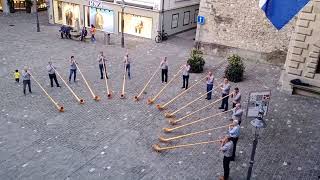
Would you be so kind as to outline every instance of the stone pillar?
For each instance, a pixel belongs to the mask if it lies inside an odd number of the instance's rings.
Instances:
[[[7,1],[8,0],[0,0],[2,5],[3,11],[3,13],[7,14],[10,13],[9,8]]]
[[[35,13],[36,11],[37,4],[37,0],[32,0],[33,4],[31,8],[31,13]]]
[[[54,12],[53,14],[54,9],[53,4],[53,0],[48,0],[49,2],[47,9],[49,9],[47,11],[48,15],[48,19],[50,24],[54,24],[54,16],[53,18]]]

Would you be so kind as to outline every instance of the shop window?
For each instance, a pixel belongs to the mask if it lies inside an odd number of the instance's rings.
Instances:
[[[318,74],[320,74],[320,55],[318,58],[318,62],[316,70],[317,75]]]
[[[124,33],[147,38],[151,38],[152,28],[152,18],[140,16],[140,15],[129,14],[125,13],[123,19],[124,17]],[[121,32],[121,13],[119,13],[119,21],[118,19],[119,25],[119,32]]]
[[[86,7],[85,10],[85,25],[88,27],[90,27],[92,23],[98,30],[101,30],[105,32],[113,32],[114,30],[114,12],[111,10],[99,8],[91,7]]]
[[[185,11],[187,12],[184,12],[183,22],[183,26],[189,25],[190,21],[190,11]]]
[[[172,17],[171,25],[171,29],[177,28],[178,26],[179,18],[179,14],[177,13],[178,14],[173,14]]]
[[[54,19],[55,23],[60,24],[62,24],[78,28],[80,28],[79,18],[80,16],[80,6],[76,4],[63,2],[61,1],[53,1]]]

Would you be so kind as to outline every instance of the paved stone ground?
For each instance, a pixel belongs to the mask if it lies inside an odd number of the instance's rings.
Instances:
[[[169,135],[164,135],[161,128],[169,126],[162,113],[153,106],[146,105],[146,99],[161,90],[160,75],[157,75],[140,102],[134,102],[133,98],[140,90],[164,55],[168,56],[170,66],[169,79],[185,60],[192,45],[191,38],[184,36],[193,35],[192,31],[173,37],[165,43],[156,44],[152,41],[126,36],[126,50],[119,48],[119,38],[113,37],[111,46],[103,46],[100,34],[96,44],[60,39],[57,26],[48,25],[45,14],[41,14],[41,32],[37,34],[34,17],[18,14],[9,17],[0,15],[0,89],[0,179],[47,179],[167,179],[217,179],[222,173],[222,157],[217,144],[203,145],[185,149],[178,149],[159,154],[152,150],[151,145],[157,143],[159,135],[171,136],[228,124],[228,116],[211,119],[210,121],[182,129]],[[252,179],[262,180],[273,179],[319,179],[320,171],[319,148],[319,114],[320,100],[311,98],[287,95],[279,91],[278,83],[281,67],[252,62],[246,62],[245,80],[234,86],[239,86],[246,100],[249,91],[271,89],[272,93],[271,108],[266,118],[268,125],[258,146]],[[103,98],[100,102],[93,101],[82,79],[78,75],[78,83],[70,85],[77,94],[86,100],[85,105],[79,105],[65,86],[61,88],[50,88],[45,67],[50,57],[60,73],[66,78],[68,73],[68,60],[71,55],[75,56],[87,79],[96,93]],[[245,179],[252,145],[252,133],[248,118],[242,125],[242,132],[237,151],[237,159],[231,166],[231,180]],[[33,95],[23,96],[21,84],[13,83],[12,70],[21,69],[26,65],[30,66],[34,75],[55,99],[65,107],[66,112],[59,114],[37,85],[32,81]],[[102,49],[107,55],[114,98],[106,99],[104,81],[100,80],[96,60],[97,54]],[[132,73],[133,79],[127,82],[126,91],[127,99],[119,99],[122,73],[122,57],[127,50],[133,58]],[[206,57],[205,71],[213,70],[218,79],[222,77],[225,57]],[[210,133],[182,139],[170,145],[212,140],[222,137],[226,130],[218,130]],[[176,109],[203,93],[205,85],[194,89],[187,95],[170,105],[169,111]],[[166,102],[180,92],[181,77],[165,90],[165,92],[156,103]],[[193,119],[208,116],[218,112],[216,105],[184,121],[189,122]],[[178,118],[210,102],[201,100],[179,113]],[[191,84],[200,79],[204,74],[192,74],[190,80]]]

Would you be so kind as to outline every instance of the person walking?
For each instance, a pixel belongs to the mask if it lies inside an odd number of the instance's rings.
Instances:
[[[88,33],[85,26],[84,26],[81,31],[81,34],[80,41],[84,41],[84,40]]]
[[[227,136],[221,141],[221,145],[220,152],[221,150],[224,156],[223,158],[223,162],[224,176],[220,176],[219,179],[220,180],[228,180],[229,178],[230,167],[230,163],[233,151],[233,143],[230,136]]]
[[[19,83],[20,79],[20,75],[21,77],[19,70],[15,70],[14,74],[14,78],[17,83]]]
[[[236,87],[231,95],[231,98],[233,98],[233,102],[232,100],[233,104],[232,107],[234,108],[236,105],[237,104],[241,102],[241,92],[240,94],[239,89],[240,88]]]
[[[26,94],[26,87],[28,84],[29,93],[32,93],[31,88],[31,76],[26,67],[25,66],[24,71],[22,74],[23,86],[23,92],[25,96]]]
[[[51,61],[49,61],[48,64],[47,69],[49,76],[51,87],[53,87],[53,79],[55,82],[57,87],[60,87],[59,82],[58,84],[57,78],[55,72],[55,67],[53,66]]]
[[[182,67],[183,69],[183,84],[182,88],[188,89],[189,74],[190,69],[190,65],[187,63]]]
[[[102,51],[101,51],[98,56],[98,60],[100,72],[101,78],[99,79],[103,79],[104,78],[104,74],[103,71],[105,72],[106,76],[107,80],[108,78],[108,76],[106,70],[107,69],[103,69],[106,67],[106,60],[105,56],[104,56]]]
[[[161,70],[162,83],[165,83],[163,82],[167,83],[168,77],[168,66],[167,57],[163,57],[165,58],[161,61],[160,66],[160,67],[162,71]]]
[[[224,78],[224,82],[220,85],[220,89],[222,90],[222,99],[223,97],[221,105],[219,108],[220,109],[224,109],[224,111],[227,111],[228,109],[228,102],[229,96],[228,96],[230,92],[231,84],[230,86],[229,82],[227,78]]]
[[[239,125],[241,125],[241,122],[243,113],[243,109],[241,108],[241,104],[239,103],[237,103],[235,107],[234,109],[233,107],[232,114],[232,120],[238,120]]]
[[[131,79],[130,69],[131,59],[129,59],[129,56],[127,52],[126,55],[124,58],[124,64],[125,70],[126,70],[128,74],[128,78]]]
[[[94,42],[92,43],[96,42],[95,33],[96,35],[96,29],[94,25],[92,23],[91,25],[90,31],[91,35],[91,42]]]
[[[74,82],[76,82],[76,75],[77,69],[76,62],[73,55],[72,57],[71,55],[70,64],[70,68],[69,81],[70,84],[72,76],[73,75]]]
[[[207,97],[204,99],[211,100],[212,92],[214,81],[214,77],[212,73],[213,72],[209,72],[206,78],[207,88]]]
[[[240,126],[238,120],[233,120],[233,122],[229,127],[228,133],[231,138],[231,140],[233,143],[233,152],[231,157],[231,161],[234,161],[235,159],[236,148],[237,142],[239,138],[240,134]]]

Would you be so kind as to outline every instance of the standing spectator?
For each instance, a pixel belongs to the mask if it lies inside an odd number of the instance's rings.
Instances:
[[[31,76],[26,67],[25,66],[24,71],[22,74],[23,86],[23,92],[25,96],[26,94],[26,86],[28,85],[29,92],[32,93],[31,88],[31,79],[30,81]]]
[[[231,161],[234,161],[235,159],[236,148],[237,142],[239,138],[240,134],[240,127],[238,123],[239,123],[238,120],[233,120],[233,122],[229,127],[228,133],[231,138],[231,140],[233,143],[233,151],[231,159]]]
[[[20,77],[20,72],[17,70],[15,70],[14,75],[15,80],[18,84],[19,83]]]
[[[230,136],[228,136],[222,141],[220,151],[222,151],[224,156],[223,158],[223,162],[224,176],[220,176],[219,180],[227,180],[229,179],[229,175],[230,167],[229,167],[233,151],[233,143]]]
[[[211,100],[212,93],[214,81],[214,77],[212,73],[213,72],[209,72],[206,78],[207,86],[207,97],[204,99]]]
[[[182,67],[183,69],[183,84],[182,88],[188,89],[189,74],[190,69],[190,65],[187,63]]]
[[[236,105],[237,104],[241,102],[241,92],[240,94],[239,89],[240,88],[236,87],[231,95],[231,96],[233,99],[232,103],[233,102],[232,108],[233,106],[233,109]]]
[[[168,77],[168,68],[167,57],[164,57],[164,58],[160,64],[160,67],[162,71],[161,70],[162,83],[165,83],[163,82],[167,83]]]
[[[228,96],[230,92],[231,84],[230,86],[229,82],[227,78],[224,78],[224,82],[220,85],[220,89],[222,90],[222,103],[220,107],[218,108],[220,109],[224,109],[224,111],[227,111],[228,109],[228,102],[229,96]]]
[[[105,71],[106,77],[108,80],[108,76],[106,71],[107,70],[103,68],[106,67],[106,60],[105,55],[104,57],[102,50],[98,56],[98,59],[100,72],[101,78],[99,79],[103,79],[104,77],[103,71]]]
[[[47,69],[49,76],[51,87],[53,87],[53,80],[54,80],[58,88],[59,86],[60,88],[59,82],[58,84],[57,78],[55,72],[55,67],[53,66],[51,61],[49,61],[48,64]]]
[[[69,81],[70,84],[71,80],[73,74],[74,76],[74,82],[76,82],[76,74],[77,70],[76,61],[74,60],[74,56],[71,56],[70,63],[70,70]]]
[[[84,26],[81,31],[81,36],[80,40],[83,41],[84,41],[84,39],[87,35],[88,33],[85,26]]]
[[[232,120],[238,120],[239,126],[241,123],[243,112],[243,110],[241,108],[241,104],[239,103],[237,103],[236,106],[232,111]]]
[[[131,79],[130,69],[130,65],[131,61],[129,58],[129,56],[127,52],[126,55],[124,58],[124,66],[126,71],[127,71],[129,79]]]
[[[96,42],[95,33],[96,33],[96,29],[94,25],[92,23],[91,26],[90,30],[91,36],[91,40],[92,42]]]

